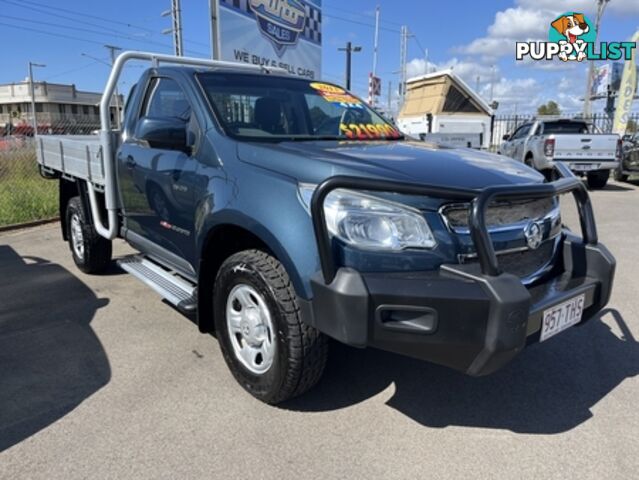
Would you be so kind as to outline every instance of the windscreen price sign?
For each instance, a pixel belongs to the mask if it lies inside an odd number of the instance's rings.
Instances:
[[[262,66],[268,68],[283,68],[291,74],[310,79],[319,79],[321,75],[321,0],[219,0],[219,30],[222,59]]]

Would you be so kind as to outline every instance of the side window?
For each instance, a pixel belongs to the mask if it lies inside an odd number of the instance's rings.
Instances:
[[[541,129],[541,124],[537,124],[533,132],[532,133],[533,136],[540,135]]]
[[[516,131],[513,136],[513,139],[519,139],[523,138],[527,136],[529,131],[530,131],[531,125],[529,124],[524,124],[517,130]]]
[[[191,117],[191,107],[183,91],[174,80],[166,78],[156,78],[151,81],[148,89],[142,111],[142,116],[154,118],[178,118],[188,122]]]

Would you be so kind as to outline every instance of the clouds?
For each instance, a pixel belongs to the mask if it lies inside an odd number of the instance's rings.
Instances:
[[[580,11],[590,15],[596,12],[596,0],[573,0],[569,2],[560,0],[516,0],[515,6],[496,13],[493,22],[487,29],[487,35],[472,40],[469,44],[454,48],[455,53],[480,56],[486,61],[491,61],[514,52],[515,43],[519,41],[543,41],[547,40],[549,21],[565,11]],[[639,0],[612,0],[608,5],[606,11],[612,14],[627,14],[632,13],[636,15],[639,11]]]
[[[491,83],[494,97],[501,104],[498,113],[535,112],[538,106],[550,100],[556,100],[565,113],[579,112],[583,105],[587,64],[574,62],[515,60],[515,42],[528,41],[547,41],[550,21],[565,11],[583,12],[594,20],[597,0],[513,0],[512,6],[496,12],[491,23],[484,29],[484,34],[478,36],[465,45],[451,46],[452,59],[437,64],[429,63],[429,71],[451,68],[471,86],[475,87],[477,77],[480,77],[480,93],[485,99],[490,100]],[[611,0],[606,9],[606,18],[639,14],[639,0]],[[409,77],[426,73],[426,62],[422,59],[414,59],[408,64]],[[496,71],[492,72],[493,65],[497,65]]]
[[[497,12],[495,18],[494,22],[488,29],[489,36],[496,38],[542,38],[547,32],[547,18],[541,10],[533,10],[520,7],[509,8],[504,11]]]
[[[517,4],[525,8],[532,9],[542,9],[559,15],[565,11],[572,11],[590,13],[595,13],[596,9],[596,0],[572,0],[568,1],[556,0],[518,0]],[[612,0],[608,5],[606,11],[615,14],[637,14],[639,8],[637,0]]]
[[[453,69],[455,73],[461,77],[470,84],[474,84],[478,75],[482,81],[487,81],[493,74],[491,65],[483,64],[477,62],[460,60],[455,57],[445,62],[439,63],[428,62],[428,68],[425,60],[420,58],[413,59],[407,65],[407,78],[415,77],[430,72],[442,70]]]

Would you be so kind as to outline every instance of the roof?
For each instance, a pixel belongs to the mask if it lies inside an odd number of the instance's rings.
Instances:
[[[483,109],[484,109],[487,115],[493,115],[493,110],[486,101],[463,80],[458,75],[454,73],[453,69],[447,69],[411,78],[407,80],[407,85],[425,80],[448,76],[464,93],[470,97]]]
[[[273,76],[289,78],[302,78],[288,74],[280,69],[272,70],[266,67],[262,69],[255,68],[251,65],[238,62],[238,67],[223,65],[225,66],[215,66],[207,67],[203,66],[169,65],[161,65],[155,68],[159,71],[171,72],[204,73],[226,73],[252,75],[264,75],[266,71],[269,76]]]

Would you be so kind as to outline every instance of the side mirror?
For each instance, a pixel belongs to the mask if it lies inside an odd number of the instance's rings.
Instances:
[[[152,148],[181,151],[189,153],[187,141],[187,125],[185,121],[178,118],[160,118],[142,117],[137,124],[135,136],[140,141],[145,142]]]
[[[503,141],[507,141],[511,138],[509,134],[504,134],[506,135],[503,135],[502,139]]]

